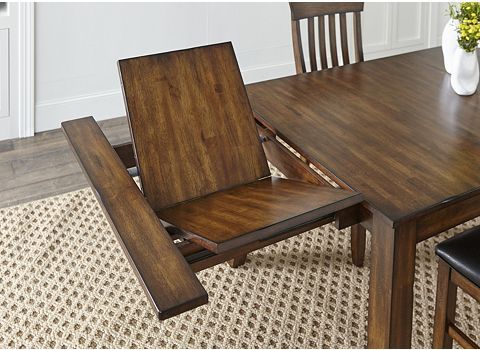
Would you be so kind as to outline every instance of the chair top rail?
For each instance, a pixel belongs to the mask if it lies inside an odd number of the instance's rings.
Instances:
[[[364,7],[364,2],[290,2],[291,14],[291,20],[299,20],[312,17],[331,15],[343,13],[358,12],[363,11]]]

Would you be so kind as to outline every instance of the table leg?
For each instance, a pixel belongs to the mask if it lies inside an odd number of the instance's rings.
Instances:
[[[365,252],[366,238],[366,229],[359,224],[355,225],[351,226],[351,252],[352,260],[353,264],[358,267],[362,267],[364,263]]]
[[[413,307],[413,289],[415,268],[416,222],[401,223],[394,228],[392,222],[379,213],[373,213],[373,219],[369,299],[368,332],[368,348],[411,348]]]
[[[441,259],[438,259],[438,275],[437,282],[436,303],[434,321],[433,344],[433,349],[452,349],[453,341],[452,337],[448,333],[448,324],[454,322],[455,318],[457,291],[457,286],[451,282],[451,269],[449,265]]]
[[[247,254],[243,254],[245,255],[241,255],[234,258],[228,262],[229,264],[232,268],[236,268],[241,266],[246,263]]]

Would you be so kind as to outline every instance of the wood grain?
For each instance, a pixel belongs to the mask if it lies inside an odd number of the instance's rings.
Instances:
[[[125,143],[113,146],[114,149],[124,165],[127,169],[129,168],[136,167],[136,163],[133,146],[132,142],[127,142]]]
[[[259,130],[259,134],[264,140],[262,143],[267,159],[276,166],[279,171],[289,179],[294,179],[318,185],[333,187],[306,163],[296,156],[278,141],[270,131],[261,127]]]
[[[322,186],[318,186],[293,180],[271,177],[222,191],[160,210],[157,214],[163,220],[188,232],[187,238],[204,247],[216,253],[224,252],[258,240],[263,240],[303,225],[334,214],[341,210],[362,202],[362,196],[354,192]]]
[[[371,265],[369,294],[368,343],[368,348],[410,348],[411,339],[413,312],[413,289],[415,266],[416,245],[415,234],[415,222],[404,223],[398,227],[394,228],[393,223],[381,214],[373,215]]]
[[[424,215],[417,219],[417,241],[420,242],[433,236],[440,232],[447,230],[467,221],[475,218],[480,215],[480,194],[474,191],[471,193],[467,193],[462,196],[458,196],[447,201],[439,208],[432,207],[424,211]]]
[[[457,293],[458,287],[471,296],[480,303],[480,288],[453,268],[443,259],[438,258],[438,271],[436,301],[433,337],[433,348],[452,348],[454,339],[457,343],[464,348],[478,349],[480,347],[461,330],[455,324]]]
[[[339,16],[340,20],[340,28],[341,40],[342,54],[343,64],[350,64],[348,45],[348,41],[347,26],[346,14],[342,12]]]
[[[271,178],[268,166],[231,43],[225,43],[121,60],[119,66],[133,142],[133,151],[127,144],[116,148],[126,167],[131,164],[133,152],[145,197],[161,219],[176,228],[174,234],[217,253],[238,249],[247,244],[298,229],[362,201],[362,196],[354,192],[317,186],[297,181]],[[237,265],[245,260],[241,253],[233,255]],[[291,169],[301,173],[300,167],[292,165]],[[313,22],[309,29],[313,36]],[[313,177],[312,170],[305,173]],[[205,255],[200,251],[193,254]]]
[[[318,42],[320,54],[321,68],[322,69],[326,69],[328,68],[328,64],[326,50],[326,42],[325,37],[326,39],[325,28],[325,20],[323,16],[319,16],[318,19]],[[295,62],[296,62],[302,58],[297,59],[298,56],[294,54]],[[301,71],[305,73],[305,70]]]
[[[448,334],[448,324],[455,321],[455,315],[457,292],[457,286],[451,282],[451,267],[441,259],[438,259],[438,267],[436,301],[434,321],[433,342],[433,348],[452,348],[453,340]]]
[[[292,41],[294,53],[294,56],[300,58],[295,60],[295,66],[297,74],[302,73],[306,71],[304,56],[302,45],[302,41],[301,34],[300,25],[299,21],[292,21],[291,23],[292,37]]]
[[[366,201],[380,210],[393,221],[409,220],[429,212],[435,211],[465,194],[474,195],[480,193],[480,119],[477,112],[480,106],[480,93],[467,98],[455,94],[450,86],[449,75],[444,72],[441,51],[437,48],[346,66],[336,70],[327,70],[254,84],[247,87],[253,109],[283,140],[304,152],[312,163],[334,180],[339,179],[355,190],[365,195]]]
[[[364,6],[364,2],[290,2],[291,16],[291,20],[298,20],[311,17],[323,16],[327,15],[344,13],[353,12],[359,12],[363,11]]]
[[[354,224],[356,225],[351,226],[351,233],[350,237],[351,245],[351,255],[353,264],[360,267],[363,266],[365,256],[366,242],[366,229],[362,226],[358,224]]]
[[[356,62],[363,62],[364,60],[363,48],[361,20],[361,15],[359,12],[355,12],[353,20],[354,33],[354,37],[355,57]]]
[[[254,84],[247,87],[257,122],[298,151],[309,161],[339,185],[363,193],[366,200],[363,205],[370,215],[361,215],[361,226],[371,230],[372,236],[368,339],[370,347],[411,347],[413,301],[413,288],[416,243],[472,218],[480,214],[480,179],[478,175],[480,168],[480,120],[477,116],[480,103],[480,94],[466,98],[456,95],[451,89],[449,75],[444,72],[441,49],[430,49],[422,51],[316,72]]]
[[[114,230],[121,245],[158,315],[160,319],[165,319],[201,305],[207,303],[208,299],[206,292],[192,271],[184,258],[175,246],[154,212],[148,204],[133,180],[126,171],[124,165],[92,117],[62,123],[62,127],[73,151],[87,176],[102,207]]]
[[[454,269],[452,269],[451,278],[452,282],[458,286],[478,302],[480,303],[480,287],[479,287],[464,276]]]
[[[336,35],[336,18],[335,14],[329,14],[328,17],[329,39],[330,52],[330,56],[332,64],[332,67],[335,67],[339,65],[338,60],[337,44]]]
[[[264,177],[270,174],[266,159],[257,135],[252,113],[231,43],[226,43],[203,47],[128,59],[118,61],[140,178],[144,194],[155,211],[177,203]]]
[[[314,18],[308,18],[308,38],[309,54],[310,66],[310,70],[313,71],[317,70],[317,61],[316,57],[315,40],[315,34],[314,25],[315,23]]]
[[[479,345],[478,345],[462,331],[456,326],[453,324],[449,324],[448,327],[448,335],[458,342],[457,343],[463,348],[466,349],[479,349],[480,347]]]
[[[193,271],[200,271],[239,256],[239,254],[246,254],[252,251],[257,250],[275,243],[289,238],[315,228],[329,223],[336,219],[332,216],[315,221],[294,229],[269,238],[270,239],[256,241],[245,245],[237,249],[231,250],[223,253],[217,254],[207,250],[198,253],[198,255],[193,254],[186,257]]]

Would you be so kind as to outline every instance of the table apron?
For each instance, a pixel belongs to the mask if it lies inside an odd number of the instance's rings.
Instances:
[[[424,215],[416,219],[417,242],[420,242],[465,222],[480,216],[480,193],[466,198],[453,201],[434,211]]]

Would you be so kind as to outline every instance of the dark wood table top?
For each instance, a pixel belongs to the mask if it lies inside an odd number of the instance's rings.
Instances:
[[[440,48],[436,48],[317,72],[288,77],[249,85],[247,89],[252,107],[256,114],[282,138],[302,151],[310,158],[322,165],[326,172],[336,177],[355,190],[362,193],[369,204],[376,208],[393,221],[397,222],[435,210],[450,201],[480,192],[480,93],[467,97],[457,96],[450,86],[450,76],[444,71],[442,54]]]

